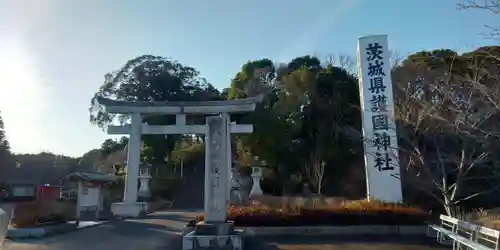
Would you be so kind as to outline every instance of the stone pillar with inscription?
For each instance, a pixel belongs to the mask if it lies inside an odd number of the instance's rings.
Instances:
[[[204,207],[205,215],[205,222],[225,222],[226,219],[228,195],[227,188],[227,182],[229,178],[227,150],[228,146],[226,116],[215,116],[213,117],[208,117],[206,121],[208,126],[208,132],[206,136],[206,145],[205,188],[205,203]]]
[[[228,152],[229,142],[228,137],[228,116],[222,115],[220,116],[212,116],[206,118],[207,130],[205,145],[206,162],[205,171],[204,210],[205,212],[204,221],[197,223],[194,230],[183,237],[183,249],[242,249],[242,238],[240,234],[234,230],[234,225],[231,221],[226,221],[227,217],[228,199],[228,187],[229,175]]]
[[[377,35],[358,38],[357,56],[360,96],[362,112],[364,147],[365,162],[366,168],[367,194],[368,199],[373,199],[388,202],[392,202],[397,203],[402,202],[402,191],[400,177],[400,171],[398,151],[398,145],[394,112],[393,90],[392,86],[391,75],[390,54],[388,48],[387,35]]]

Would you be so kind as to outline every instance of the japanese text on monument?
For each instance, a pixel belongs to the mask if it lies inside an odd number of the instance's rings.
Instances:
[[[220,157],[221,151],[221,138],[225,138],[223,135],[222,131],[220,131],[220,127],[214,126],[210,126],[211,134],[209,143],[210,147],[210,163],[209,161],[210,167],[210,172],[209,176],[212,176],[209,180],[209,189],[210,197],[215,197],[220,192],[221,172],[221,167],[223,164]],[[209,212],[218,212],[222,209],[217,199],[211,199],[209,207]]]
[[[370,105],[370,109],[373,113],[371,119],[374,135],[371,139],[375,149],[374,158],[374,167],[379,171],[393,171],[394,167],[392,161],[391,138],[389,130],[390,117],[387,107],[387,95],[386,91],[392,86],[387,86],[384,80],[385,76],[384,67],[384,55],[384,49],[379,43],[375,42],[373,43],[369,43],[365,49],[367,62],[368,62],[369,90],[371,94]]]

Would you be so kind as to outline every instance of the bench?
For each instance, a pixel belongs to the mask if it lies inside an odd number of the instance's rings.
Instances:
[[[436,237],[438,242],[444,245],[452,245],[454,249],[461,249],[461,246],[465,246],[471,249],[478,250],[500,250],[499,245],[500,231],[487,228],[454,218],[442,214],[440,217],[441,225],[430,224],[428,230],[429,237],[432,230],[437,232]]]

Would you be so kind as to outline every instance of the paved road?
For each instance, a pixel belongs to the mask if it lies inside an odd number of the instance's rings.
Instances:
[[[167,212],[160,212],[150,215],[146,219],[119,221],[77,231],[41,240],[32,240],[12,242],[8,241],[4,243],[4,250],[85,250],[89,249],[96,250],[108,250],[112,249],[127,250],[152,250],[167,249],[175,250],[180,249],[181,243],[181,228],[185,225],[187,221],[195,217],[197,213]]]
[[[4,242],[4,250],[85,250],[89,249],[96,250],[108,250],[112,249],[125,250],[181,250],[181,229],[187,221],[192,219],[199,213],[189,212],[160,212],[150,215],[145,219],[120,221],[69,233],[42,240],[34,240],[19,242]],[[249,240],[245,249],[250,250],[345,250],[428,250],[448,249],[435,245],[431,240],[423,238],[380,238],[376,237],[372,238],[363,237],[350,239],[346,238],[324,237],[295,237],[277,238],[270,238]]]

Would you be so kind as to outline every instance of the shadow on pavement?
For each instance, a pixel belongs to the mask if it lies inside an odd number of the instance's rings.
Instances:
[[[52,250],[81,250],[85,249],[102,250],[117,249],[124,250],[133,249],[148,250],[167,249],[175,250],[180,249],[181,235],[182,228],[175,225],[170,225],[162,220],[140,219],[142,220],[132,220],[116,221],[99,226],[52,237],[43,242]]]
[[[166,228],[165,225],[133,221],[120,221],[107,225],[110,233],[117,234],[122,236],[139,238],[142,237],[150,237],[156,234],[162,234],[166,232]]]
[[[108,250],[112,249],[127,250],[158,250],[162,249],[175,250],[180,250],[182,245],[182,230],[186,222],[194,218],[194,213],[183,213],[159,212],[140,219],[115,221],[99,226],[55,236],[47,239],[21,241],[27,245],[42,245],[46,248],[37,248],[35,249],[66,250]],[[433,238],[417,237],[349,237],[342,236],[316,237],[297,236],[293,237],[245,237],[245,249],[250,250],[339,250],[439,250],[448,248],[438,245]]]
[[[99,226],[84,229],[53,236],[49,238],[28,240],[17,240],[8,244],[14,249],[27,249],[74,250],[81,250],[85,249],[100,250],[118,249],[123,250],[133,249],[148,250],[166,249],[173,250],[181,249],[181,235],[184,225],[190,220],[194,218],[195,213],[167,212],[159,212],[140,219],[122,220],[112,221]]]
[[[142,219],[149,220],[147,219],[163,220],[180,222],[184,222],[186,223],[196,218],[196,216],[195,215],[191,213],[188,215],[181,213],[173,213],[163,212],[165,213],[160,213],[147,215],[144,217],[140,219]]]
[[[379,249],[398,250],[402,249],[409,250],[417,249],[422,250],[433,250],[450,249],[439,244],[433,238],[419,237],[400,237],[396,236],[392,237],[378,237],[374,236],[366,237],[347,237],[349,236],[333,237],[332,236],[326,237],[298,236],[300,237],[259,237],[247,238],[245,244],[246,249],[257,250],[276,250],[280,249],[309,250],[319,249],[324,250],[332,250],[343,249],[347,250],[354,249],[378,250]]]

